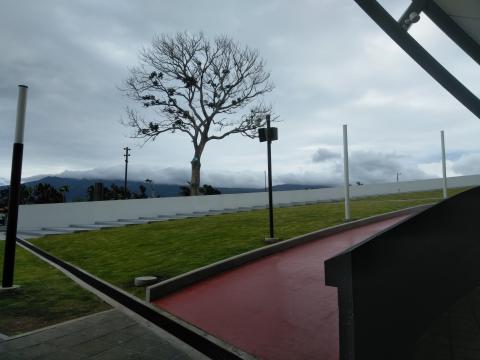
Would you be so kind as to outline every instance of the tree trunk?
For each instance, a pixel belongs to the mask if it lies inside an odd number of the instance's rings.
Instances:
[[[191,170],[192,168],[191,175],[190,187],[191,191],[191,196],[195,196],[200,195],[200,167],[201,169],[200,157],[195,156],[193,160],[191,162]]]

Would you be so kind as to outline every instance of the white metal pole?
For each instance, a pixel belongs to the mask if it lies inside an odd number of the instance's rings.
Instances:
[[[18,211],[20,199],[21,178],[23,155],[23,148],[26,106],[27,102],[27,93],[28,87],[25,85],[18,85],[18,92],[17,112],[15,133],[12,156],[12,164],[8,205],[8,211],[7,230],[5,240],[4,261],[3,265],[2,288],[9,288],[13,287],[16,242],[18,219]]]
[[[350,206],[349,176],[348,153],[348,145],[347,126],[345,123],[343,126],[343,137],[344,159],[344,171],[345,193],[345,221],[349,221],[351,217]]]
[[[447,186],[446,167],[446,160],[445,147],[444,132],[445,131],[441,130],[441,142],[442,160],[443,180],[443,197],[445,200],[448,196],[447,191]]]
[[[18,88],[17,112],[16,121],[16,127],[15,132],[14,143],[23,144],[24,138],[25,118],[27,98],[28,87],[25,85],[19,85]]]

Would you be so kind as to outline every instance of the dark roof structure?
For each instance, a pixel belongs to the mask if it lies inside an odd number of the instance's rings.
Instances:
[[[358,5],[415,61],[439,83],[475,115],[480,118],[480,99],[466,87],[415,40],[408,32],[409,28],[421,19],[424,14],[428,17],[469,56],[480,65],[480,2],[475,0],[413,0],[400,19],[396,20],[375,0],[354,0]]]

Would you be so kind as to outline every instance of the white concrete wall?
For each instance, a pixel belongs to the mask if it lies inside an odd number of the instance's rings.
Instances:
[[[266,205],[268,200],[267,193],[232,194],[190,197],[179,197],[89,202],[83,202],[56,204],[20,205],[18,229],[23,230],[39,229],[43,227],[63,227],[71,225],[92,224],[97,221],[114,221],[120,219],[134,219],[145,216],[155,216],[164,214],[187,213],[195,211],[204,211],[243,207],[262,206]],[[357,197],[438,189],[442,189],[442,178],[394,183],[372,184],[360,186],[354,185],[350,188],[351,197]],[[332,188],[275,192],[273,198],[275,204],[315,201],[342,200],[344,195],[342,187]],[[447,179],[449,188],[480,185],[480,175],[472,175],[471,176],[453,177]]]

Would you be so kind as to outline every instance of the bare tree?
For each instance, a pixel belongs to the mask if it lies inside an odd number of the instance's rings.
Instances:
[[[125,82],[125,91],[130,98],[140,103],[146,108],[153,108],[154,120],[147,120],[136,110],[127,107],[128,125],[135,129],[134,137],[154,141],[158,135],[167,132],[188,134],[193,144],[194,154],[191,164],[191,195],[199,195],[201,158],[207,143],[212,140],[221,140],[232,134],[239,134],[252,138],[257,136],[256,128],[265,125],[265,115],[272,110],[262,102],[263,95],[274,89],[269,79],[270,75],[264,68],[264,63],[257,51],[244,47],[225,36],[209,41],[202,33],[192,34],[186,32],[177,34],[173,37],[165,35],[154,37],[151,47],[143,50],[140,54],[140,66],[130,69],[131,75]]]

